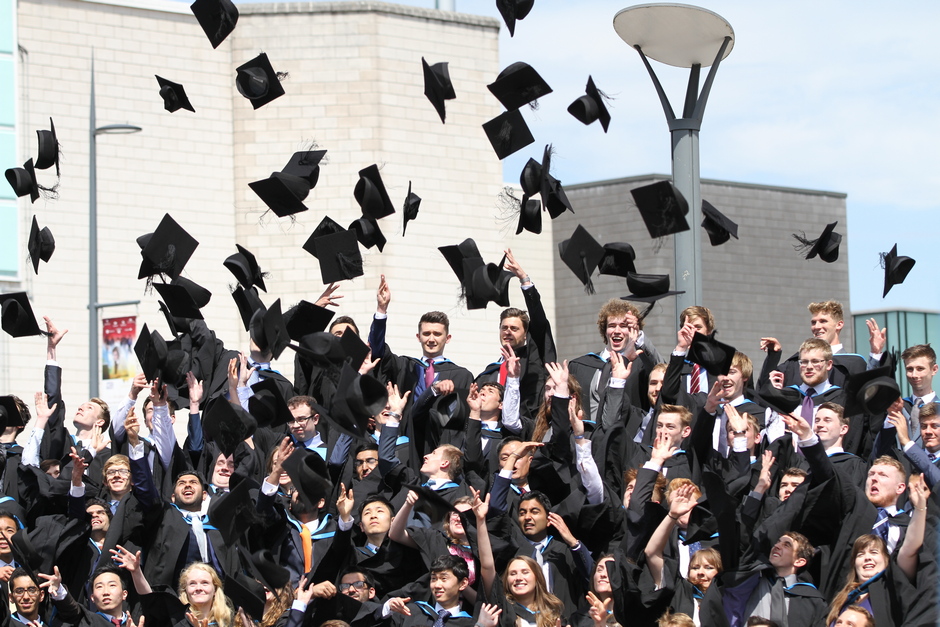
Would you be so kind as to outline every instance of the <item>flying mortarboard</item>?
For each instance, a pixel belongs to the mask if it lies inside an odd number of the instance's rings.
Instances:
[[[897,256],[897,243],[889,252],[883,254],[884,273],[884,282],[883,299],[893,286],[902,283],[906,278],[910,271],[916,263],[914,259],[906,256]]]
[[[301,177],[281,172],[273,172],[268,178],[250,182],[249,186],[278,217],[284,217],[309,210],[303,201],[312,189],[307,180]]]
[[[534,0],[496,0],[497,8],[503,19],[510,33],[511,38],[514,35],[515,21],[524,19],[533,7]]]
[[[236,86],[240,94],[250,101],[255,110],[267,104],[286,93],[280,83],[280,76],[273,68],[266,54],[262,52],[255,58],[243,64],[236,69]]]
[[[264,276],[254,255],[249,251],[238,244],[235,244],[238,252],[226,258],[223,264],[236,278],[241,285],[247,289],[255,285],[263,291],[267,291],[264,282]]]
[[[632,293],[620,299],[638,302],[654,303],[659,300],[666,297],[686,293],[683,291],[669,291],[670,279],[668,274],[659,275],[653,274],[641,274],[630,272],[626,276],[627,287]]]
[[[48,227],[39,228],[36,216],[33,215],[30,233],[27,246],[28,253],[35,272],[37,275],[40,260],[48,263],[55,250],[55,240],[51,231]]]
[[[26,292],[17,292],[13,293],[0,294],[0,327],[7,333],[13,337],[21,337],[39,335],[43,334],[38,325]]]
[[[199,307],[188,290],[181,285],[170,283],[154,283],[154,287],[160,295],[169,312],[174,319],[178,318],[185,319],[204,319]]]
[[[263,619],[266,593],[262,583],[240,572],[236,572],[234,576],[226,572],[223,583],[224,595],[228,598],[231,605],[236,611],[243,610],[250,620],[259,622]],[[231,498],[230,494],[224,498]]]
[[[409,221],[416,219],[420,205],[422,199],[412,192],[412,183],[409,181],[408,193],[404,202],[403,211],[403,237]]]
[[[235,28],[239,15],[237,8],[231,0],[196,0],[190,7],[197,20],[211,43],[213,48],[217,48]]]
[[[199,243],[176,222],[169,214],[165,214],[157,228],[153,233],[142,236],[137,240],[141,250],[142,261],[139,272],[139,279],[161,274],[174,278],[178,277],[197,247]]]
[[[0,396],[0,423],[4,428],[9,427],[21,427],[25,426],[21,414],[14,398],[11,394],[6,396]]]
[[[340,345],[351,367],[357,372],[369,354],[370,348],[351,327],[347,327],[340,338]]]
[[[689,208],[687,201],[670,181],[660,181],[653,184],[632,189],[631,194],[651,237],[654,239],[689,230],[689,226],[686,220]]]
[[[605,104],[603,96],[596,86],[591,76],[589,76],[585,90],[587,94],[580,97],[570,104],[567,110],[570,114],[585,125],[589,125],[595,121],[600,120],[601,126],[606,134],[610,121],[610,115]]]
[[[622,242],[604,243],[604,255],[598,265],[598,273],[608,275],[627,277],[629,273],[635,273],[635,252],[633,248],[629,243]]]
[[[362,258],[355,232],[343,230],[341,232],[330,234],[317,238],[315,242],[316,255],[319,261],[322,281],[326,285],[336,282],[353,279],[364,274]]]
[[[520,111],[512,109],[483,124],[483,128],[493,148],[500,160],[533,143],[534,139]]]
[[[23,168],[10,168],[5,171],[5,176],[17,197],[29,195],[32,203],[40,197],[39,189],[32,158],[30,158],[24,164]]]
[[[276,427],[289,423],[292,419],[292,415],[286,401],[281,393],[276,380],[272,378],[261,378],[259,382],[251,386],[253,394],[248,401],[248,411],[256,419],[259,426]]]
[[[194,112],[195,111],[186,94],[183,85],[168,80],[157,75],[155,75],[160,87],[159,93],[164,102],[164,106],[165,110],[172,113],[182,108]]]
[[[604,248],[579,224],[570,238],[559,243],[559,251],[561,259],[585,286],[585,292],[589,294],[595,293],[591,276],[605,254]]]
[[[365,439],[368,435],[367,427],[372,417],[382,412],[388,400],[388,389],[379,381],[369,374],[361,375],[348,363],[344,363],[341,369],[338,384],[332,400],[332,410],[330,414],[330,422],[343,432],[357,439]]]
[[[299,342],[302,337],[310,334],[325,331],[334,315],[330,309],[302,300],[284,312],[283,316],[286,329],[290,338]]]
[[[387,192],[377,165],[373,164],[359,171],[359,179],[354,190],[354,196],[361,208],[363,215],[368,216],[376,220],[394,214],[395,210]]]
[[[797,387],[785,387],[781,389],[775,388],[770,382],[766,382],[760,389],[758,394],[765,403],[780,414],[789,415],[801,406],[803,396]]]
[[[316,241],[320,238],[328,235],[346,232],[345,229],[328,216],[324,216],[318,225],[303,245],[303,249],[315,257],[319,258],[316,246]]]
[[[296,447],[291,455],[281,461],[283,469],[289,476],[298,495],[312,512],[317,511],[320,500],[326,498],[330,493],[332,489],[325,460],[317,452],[301,447]]]
[[[845,395],[844,414],[847,417],[859,414],[866,414],[874,416],[884,413],[901,395],[898,385],[892,374],[892,367],[885,366],[853,374],[847,377],[844,384]]]
[[[537,234],[542,232],[541,202],[537,199],[529,198],[524,198],[522,204],[521,202],[519,221],[516,232],[517,236],[524,230]]]
[[[377,246],[379,252],[382,252],[387,241],[378,224],[377,221],[365,215],[364,215],[351,223],[348,230],[353,231],[359,243],[363,245],[367,250]]]
[[[456,95],[449,75],[448,62],[440,62],[430,66],[422,56],[422,61],[424,81],[424,94],[432,104],[439,115],[443,124],[445,120],[446,114],[445,107],[445,100],[455,99]]]
[[[167,362],[168,350],[167,344],[158,331],[150,331],[145,322],[135,345],[134,349],[140,365],[148,381],[152,381],[162,377],[162,371]]]
[[[295,152],[290,159],[281,172],[285,174],[302,178],[306,180],[309,185],[310,189],[316,186],[319,177],[320,169],[320,163],[327,153],[327,150],[312,150],[308,150]]]
[[[806,253],[805,259],[810,260],[818,255],[823,262],[830,263],[835,262],[839,257],[839,249],[842,239],[842,235],[833,231],[839,221],[827,224],[819,238],[812,240],[807,240],[804,233],[800,235],[793,234],[793,236],[799,243],[794,245],[795,250]]]
[[[50,116],[50,130],[43,129],[37,130],[38,142],[38,152],[35,164],[35,168],[40,170],[49,168],[55,164],[57,177],[59,174],[59,146],[53,121]]]
[[[734,347],[717,341],[713,336],[700,333],[695,333],[688,351],[687,359],[693,363],[698,364],[713,376],[727,375],[732,363],[736,351]]]
[[[489,302],[493,302],[502,307],[509,307],[508,286],[514,274],[503,269],[506,258],[505,254],[499,264],[488,263],[484,264],[480,263],[475,260],[464,260],[465,275],[464,279],[468,309],[481,309],[486,307]]]
[[[257,427],[257,421],[239,405],[237,406],[223,397],[217,397],[204,412],[203,421],[203,429],[206,440],[215,442],[225,457],[233,455],[239,443],[243,441],[254,433]]]
[[[280,299],[277,299],[269,308],[256,310],[253,314],[249,324],[250,337],[262,352],[271,352],[274,358],[278,358],[289,343],[290,339],[286,328],[281,310]]]
[[[712,246],[718,246],[728,241],[732,236],[736,239],[738,239],[737,229],[738,225],[723,214],[706,200],[702,199],[702,211],[704,218],[701,225],[706,231]]]
[[[503,105],[508,111],[515,110],[545,95],[552,93],[552,89],[538,73],[535,69],[525,62],[515,62],[500,72],[495,81],[487,86],[490,91]]]
[[[244,326],[245,330],[249,330],[251,320],[255,312],[265,308],[255,287],[246,289],[238,284],[232,293],[234,299]]]

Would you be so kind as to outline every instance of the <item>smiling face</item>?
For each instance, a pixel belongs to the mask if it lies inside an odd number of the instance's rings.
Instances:
[[[680,415],[675,413],[661,413],[656,420],[656,435],[661,438],[666,438],[670,446],[680,447],[681,442],[692,432],[689,426],[682,426],[682,419]]]
[[[91,599],[99,611],[113,615],[119,615],[122,611],[122,604],[127,596],[127,592],[124,588],[120,577],[116,573],[106,572],[101,574],[93,581]]]
[[[212,476],[211,483],[220,488],[228,488],[230,484],[230,478],[234,471],[234,463],[232,455],[227,457],[220,453],[217,457]]]
[[[442,323],[434,323],[424,322],[420,324],[419,332],[416,336],[422,347],[423,355],[428,358],[432,358],[440,356],[444,351],[446,344],[450,341],[451,337]]]
[[[860,582],[865,581],[883,570],[887,567],[888,559],[884,552],[881,544],[876,542],[871,542],[866,546],[862,546],[854,556],[854,563],[856,574],[856,579]]]
[[[7,562],[12,562],[12,553],[8,539],[14,535],[17,531],[17,525],[14,519],[6,516],[0,518],[0,558]]]
[[[340,592],[363,603],[375,597],[375,589],[369,586],[364,577],[361,573],[347,573],[340,579]]]
[[[840,320],[836,321],[830,313],[821,311],[811,316],[811,332],[814,337],[824,340],[831,345],[839,344],[839,333],[844,325],[844,321]]]
[[[688,581],[697,587],[703,592],[707,590],[713,580],[719,572],[717,567],[705,557],[697,553],[691,557],[688,572]]]
[[[468,583],[468,578],[458,579],[452,571],[447,570],[436,572],[432,572],[430,576],[430,589],[435,601],[443,607],[453,607],[459,604],[459,593],[467,587]]]
[[[727,375],[718,375],[718,381],[721,387],[720,392],[720,398],[730,401],[742,396],[745,382],[744,378],[740,370],[732,365]]]
[[[940,416],[936,415],[922,418],[920,422],[920,433],[925,448],[932,453],[936,453],[940,448]]]
[[[606,557],[597,562],[592,579],[592,587],[595,594],[608,596],[612,594],[612,590],[609,579],[607,564],[613,562],[613,557]]]
[[[849,426],[842,423],[837,413],[830,409],[822,408],[817,410],[814,426],[814,430],[825,448],[841,445],[841,441],[844,435],[848,432]]]
[[[631,315],[627,314],[619,316],[609,316],[606,323],[605,334],[607,348],[612,352],[621,352],[627,347],[628,337],[630,329],[637,326],[636,319]]]
[[[91,531],[107,532],[110,524],[110,519],[106,510],[100,505],[94,504],[86,508],[86,512],[90,518]]]
[[[778,576],[785,576],[794,572],[799,568],[805,566],[807,560],[797,556],[797,546],[793,538],[787,535],[783,535],[773,547],[769,557],[769,562],[777,571]]]
[[[392,514],[386,504],[376,501],[365,505],[362,510],[360,524],[362,531],[368,535],[383,534],[387,534],[392,520]]]
[[[27,618],[33,618],[37,616],[39,605],[45,597],[44,592],[29,576],[20,576],[10,581],[10,595],[19,613]]]
[[[518,511],[518,521],[524,535],[531,540],[539,541],[545,537],[548,524],[548,512],[536,498],[520,501]]]
[[[827,379],[833,363],[831,359],[827,360],[824,353],[821,349],[809,349],[801,352],[799,357],[800,361],[800,373],[802,381],[808,386],[813,387],[818,385]]]
[[[177,481],[174,488],[173,501],[179,508],[191,511],[198,511],[201,507],[206,495],[205,495],[201,481],[196,475],[182,475]]]
[[[526,332],[522,320],[518,317],[506,317],[501,321],[499,331],[501,344],[508,344],[513,348],[517,348],[523,345],[526,339]]]
[[[907,380],[916,396],[923,396],[932,390],[932,380],[938,371],[938,366],[935,362],[933,365],[927,356],[905,360],[905,369]]]
[[[292,419],[289,425],[291,434],[298,442],[305,442],[316,436],[319,417],[307,403],[300,403],[290,408]]]
[[[506,571],[506,593],[511,595],[513,599],[526,606],[534,598],[537,584],[537,576],[533,569],[526,560],[514,559],[509,564]]]
[[[875,464],[869,469],[866,481],[866,495],[871,503],[877,507],[887,507],[896,504],[898,497],[906,490],[905,478],[897,469],[892,466],[884,464]]]
[[[118,498],[129,491],[131,487],[131,470],[128,464],[118,462],[109,466],[104,472],[107,486],[112,495]]]
[[[216,587],[213,581],[211,574],[201,567],[190,569],[186,577],[185,586],[185,592],[190,604],[200,609],[204,617],[207,613],[206,611],[212,605],[216,591]]]

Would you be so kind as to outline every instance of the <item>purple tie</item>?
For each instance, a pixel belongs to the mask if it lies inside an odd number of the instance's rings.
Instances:
[[[802,400],[801,414],[804,419],[810,426],[812,428],[814,424],[814,420],[813,411],[814,407],[813,398],[816,392],[814,388],[807,388],[803,401]]]
[[[428,365],[425,370],[424,377],[425,389],[431,386],[434,381],[435,377],[435,371],[433,359]]]

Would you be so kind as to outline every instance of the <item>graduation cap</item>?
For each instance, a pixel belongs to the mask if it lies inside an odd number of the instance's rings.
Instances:
[[[9,427],[23,427],[25,425],[15,399],[11,394],[6,396],[0,396],[0,423],[4,428]]]
[[[289,338],[298,341],[305,335],[326,330],[335,313],[326,307],[322,307],[304,300],[302,300],[282,314]]]
[[[370,348],[351,327],[347,327],[340,338],[340,345],[352,369],[357,372],[369,354]]]
[[[256,110],[286,93],[280,83],[281,76],[274,70],[266,54],[262,52],[258,56],[236,68],[236,86],[240,94],[249,100],[255,110]]]
[[[237,9],[231,0],[196,0],[190,7],[197,20],[211,43],[213,48],[217,48],[235,28],[239,14]]]
[[[849,375],[844,382],[845,397],[844,416],[850,416],[861,414],[876,415],[884,413],[901,395],[891,367],[885,366]]]
[[[537,199],[529,198],[524,198],[520,208],[520,213],[516,233],[518,235],[524,230],[537,234],[542,232],[541,202]]]
[[[897,256],[897,245],[896,243],[888,253],[882,253],[883,266],[885,271],[883,297],[884,298],[893,286],[902,283],[905,279],[910,271],[916,263],[914,259],[906,256]]]
[[[668,274],[661,275],[651,274],[640,274],[628,271],[626,279],[627,287],[632,293],[620,299],[652,304],[665,297],[686,293],[683,291],[669,291],[670,279]]]
[[[703,368],[712,376],[727,375],[737,349],[733,347],[715,340],[713,336],[700,333],[695,333],[688,351],[687,359]]]
[[[384,410],[388,400],[387,388],[379,381],[370,375],[361,375],[348,363],[344,363],[341,369],[338,383],[332,401],[330,420],[340,431],[358,439],[365,439],[368,435],[367,429],[372,417]]]
[[[167,284],[155,283],[154,287],[160,295],[171,317],[182,319],[204,319],[199,307],[188,290],[181,285],[171,283]],[[172,326],[176,326],[176,319],[174,322]]]
[[[470,414],[470,409],[466,400],[469,390],[456,390],[449,394],[438,396],[433,403],[429,411],[430,417],[438,422],[441,427],[458,431],[462,431]]]
[[[227,545],[235,545],[244,532],[260,521],[260,516],[257,512],[257,508],[251,497],[250,489],[260,487],[254,480],[244,478],[233,484],[229,492],[215,496],[211,499],[207,513],[210,521],[217,529]]]
[[[248,411],[256,419],[259,426],[270,427],[275,427],[289,423],[292,419],[292,415],[286,401],[281,393],[276,380],[272,378],[262,378],[259,382],[251,386],[253,394],[248,401]]]
[[[265,292],[264,276],[254,255],[249,251],[237,243],[236,245],[238,252],[226,258],[223,264],[236,278],[245,289],[256,286]]]
[[[142,262],[139,270],[138,279],[150,277],[160,273],[174,278],[178,277],[196,249],[199,243],[176,222],[169,214],[165,214],[157,228],[154,232],[140,237],[136,240],[141,249]]]
[[[589,125],[595,121],[600,120],[603,129],[606,134],[610,120],[610,115],[605,104],[603,95],[597,88],[591,76],[589,75],[585,89],[586,95],[580,97],[570,104],[567,110],[570,114],[585,125]]]
[[[702,199],[702,210],[704,217],[703,221],[701,225],[706,231],[712,246],[718,246],[728,241],[732,236],[738,240],[737,229],[738,225],[723,214],[706,200]]]
[[[605,252],[603,247],[579,224],[570,238],[559,243],[559,251],[561,259],[585,286],[585,293],[594,294],[595,292],[591,276],[603,257]]]
[[[319,261],[322,281],[325,285],[336,282],[353,279],[364,274],[362,258],[355,232],[346,230],[340,232],[319,237],[315,241],[316,256]]]
[[[135,345],[134,350],[143,371],[149,382],[162,377],[162,370],[166,363],[169,349],[166,342],[158,331],[150,331],[145,322]]]
[[[241,285],[237,285],[232,294],[234,299],[244,326],[245,331],[249,331],[252,318],[255,312],[265,308],[261,300],[255,287],[244,289]]]
[[[296,351],[299,355],[309,360],[326,365],[341,365],[345,358],[346,354],[339,338],[331,333],[323,331],[305,335],[299,340],[297,345],[289,344],[289,347]]]
[[[40,229],[35,214],[32,219],[32,223],[27,246],[28,253],[36,274],[38,274],[38,269],[40,260],[48,263],[55,250],[55,240],[51,231],[47,226]]]
[[[685,217],[688,213],[688,203],[671,181],[660,181],[653,184],[632,189],[631,194],[651,237],[655,239],[690,229]]]
[[[448,62],[440,62],[430,66],[422,56],[422,62],[424,81],[424,94],[432,104],[439,115],[443,124],[446,116],[445,107],[445,100],[455,99],[456,95],[449,75]]]
[[[328,216],[324,216],[318,225],[303,245],[303,249],[315,257],[319,259],[316,247],[316,240],[327,235],[346,232],[346,230]]]
[[[39,335],[43,334],[35,318],[28,296],[26,292],[15,292],[11,293],[0,294],[0,327],[7,333],[13,337],[21,337]]]
[[[484,264],[475,259],[464,260],[464,282],[468,309],[484,309],[490,301],[502,307],[509,307],[509,301],[508,286],[514,274],[503,269],[506,259],[505,254],[499,264],[488,263]]]
[[[758,394],[764,403],[779,413],[785,415],[792,414],[797,408],[801,406],[803,396],[798,388],[792,387],[785,387],[781,389],[774,387],[771,383],[767,382],[759,389]]]
[[[489,121],[483,124],[483,128],[495,152],[500,160],[533,143],[534,139],[520,111],[514,109],[503,113]]]
[[[297,151],[293,154],[288,162],[282,170],[282,173],[302,178],[306,180],[309,184],[311,189],[316,186],[319,178],[320,170],[320,163],[327,153],[327,150],[311,150]]]
[[[24,164],[23,168],[10,168],[5,171],[5,175],[15,194],[18,197],[29,195],[33,203],[39,198],[40,194],[32,158],[30,158]]]
[[[389,197],[377,165],[373,164],[359,171],[359,179],[354,190],[354,196],[361,209],[363,214],[376,220],[395,213],[395,209]]]
[[[820,237],[814,240],[807,240],[804,232],[800,235],[792,234],[799,243],[794,245],[794,249],[802,253],[806,252],[805,259],[810,260],[818,255],[823,262],[832,263],[839,259],[839,249],[842,239],[842,235],[833,231],[839,221],[827,224]]]
[[[222,454],[227,457],[233,455],[239,443],[243,441],[254,433],[257,427],[257,421],[239,405],[235,405],[222,397],[217,397],[206,409],[203,416],[203,429],[206,440],[215,442]]]
[[[331,493],[332,489],[325,460],[317,452],[301,447],[296,447],[291,455],[282,461],[282,467],[291,479],[293,485],[297,492],[298,496],[311,511],[317,511],[320,500],[326,498]]]
[[[524,167],[520,177],[520,185],[524,192],[523,203],[527,202],[529,196],[539,193],[543,204],[552,219],[556,218],[567,210],[573,210],[559,180],[550,174],[552,148],[550,144],[545,146],[541,164],[530,158]]]
[[[512,37],[514,35],[515,21],[524,19],[528,15],[534,4],[534,0],[496,0],[497,8]]]
[[[284,217],[309,210],[303,202],[311,190],[309,182],[301,177],[281,172],[274,172],[268,178],[250,182],[249,186],[278,217]]]
[[[57,138],[53,121],[50,116],[50,130],[43,129],[37,130],[38,142],[38,151],[35,166],[36,169],[47,169],[55,164],[57,177],[59,174],[59,145]]]
[[[412,220],[416,219],[421,201],[422,199],[412,192],[412,183],[409,181],[408,193],[404,202],[403,211],[403,237],[407,227],[407,223]]]
[[[265,590],[263,584],[241,573],[237,573],[233,576],[226,572],[224,580],[224,594],[230,601],[235,610],[242,609],[250,618],[260,622],[263,618],[265,605]]]
[[[630,273],[635,273],[635,252],[633,248],[629,243],[622,242],[604,243],[604,254],[598,266],[598,273],[601,274],[625,277]]]
[[[438,249],[445,258],[453,271],[463,284],[463,260],[469,258],[479,258],[482,262],[482,257],[475,242],[471,237],[458,244],[439,247]]]
[[[451,502],[441,496],[435,491],[427,487],[416,484],[403,484],[403,488],[413,491],[419,496],[420,500],[418,504],[421,510],[428,514],[431,518],[433,522],[439,522],[451,512],[457,511]]]
[[[256,310],[253,314],[249,324],[250,339],[255,343],[261,352],[270,352],[275,359],[279,357],[288,344],[290,339],[284,322],[281,310],[280,299],[278,299],[269,308]]]
[[[515,110],[539,98],[552,92],[551,88],[538,73],[535,69],[525,62],[514,62],[499,73],[495,81],[487,86],[490,91],[503,105],[508,111]]]
[[[269,550],[263,549],[252,554],[248,564],[249,569],[255,577],[271,591],[275,591],[280,589],[289,583],[290,579],[290,572],[284,567],[279,565]]]
[[[159,93],[164,102],[164,106],[165,110],[172,113],[182,108],[194,112],[195,111],[186,94],[183,85],[155,75],[160,87]]]
[[[379,252],[382,252],[387,241],[376,220],[364,215],[351,223],[348,230],[355,233],[357,241],[367,249],[374,247],[378,248]]]

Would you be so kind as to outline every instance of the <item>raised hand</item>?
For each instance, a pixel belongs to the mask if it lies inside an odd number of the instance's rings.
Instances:
[[[870,351],[874,354],[879,354],[884,351],[886,344],[886,328],[879,328],[877,321],[873,318],[866,320],[866,322],[869,332]]]
[[[628,378],[632,371],[632,363],[619,353],[615,352],[611,352],[610,356],[611,370],[611,378],[624,380]]]
[[[340,304],[333,301],[343,298],[343,295],[334,295],[334,293],[339,287],[339,283],[330,283],[315,302],[316,305],[322,307],[333,306],[337,306]]]
[[[512,378],[519,378],[521,374],[521,366],[519,358],[508,344],[503,344],[500,348],[502,358],[506,364],[507,370],[507,377]]]
[[[764,494],[769,488],[772,482],[771,469],[776,460],[771,451],[768,450],[763,453],[761,460],[761,469],[755,491],[759,493]]]
[[[568,381],[569,373],[567,360],[561,363],[550,362],[545,364],[549,377],[553,383],[556,396],[565,397],[569,396],[568,389]]]
[[[678,447],[671,444],[671,439],[668,437],[662,437],[657,435],[654,440],[652,448],[650,461],[662,466],[666,460],[673,456]]]
[[[688,484],[678,488],[673,494],[669,509],[668,516],[674,520],[678,520],[682,516],[689,512],[698,504],[695,495],[696,487],[692,484]]]
[[[376,294],[377,306],[377,312],[379,313],[386,314],[388,306],[391,300],[391,292],[388,283],[384,274],[382,273],[379,286]]]
[[[788,429],[797,434],[800,441],[808,440],[813,434],[812,428],[806,420],[802,416],[788,415],[781,415]]]
[[[390,611],[398,613],[407,616],[411,616],[411,612],[406,604],[411,601],[411,597],[394,597],[388,600]]]
[[[478,419],[482,406],[482,400],[479,389],[476,383],[472,383],[467,396],[467,403],[472,415],[475,415]]]
[[[132,553],[124,547],[117,545],[115,549],[111,549],[112,558],[118,565],[126,570],[130,573],[134,573],[138,569],[140,564],[141,552]]]
[[[136,401],[140,393],[149,386],[146,376],[142,373],[137,373],[133,379],[129,393],[129,398]]]
[[[576,546],[579,542],[572,533],[561,516],[554,512],[548,512],[548,524],[555,528],[561,538],[572,548]]]
[[[770,337],[761,337],[760,340],[760,350],[767,352],[780,352],[782,349],[782,345],[776,338]]]
[[[339,493],[336,504],[338,513],[341,520],[348,521],[352,519],[352,513],[355,503],[354,494],[352,488],[347,491],[344,484],[340,482]]]
[[[48,420],[54,413],[58,403],[55,403],[50,407],[48,404],[48,398],[46,394],[42,392],[36,392],[34,397],[37,422],[35,428],[42,429]]]
[[[528,276],[516,260],[511,250],[507,248],[503,251],[506,256],[505,269],[513,274],[522,281]]]
[[[196,378],[191,370],[186,376],[187,387],[189,392],[190,412],[198,412],[204,389],[203,382],[196,379]]]
[[[495,627],[499,624],[499,620],[502,610],[497,604],[489,604],[483,603],[480,609],[477,625],[480,627]]]

